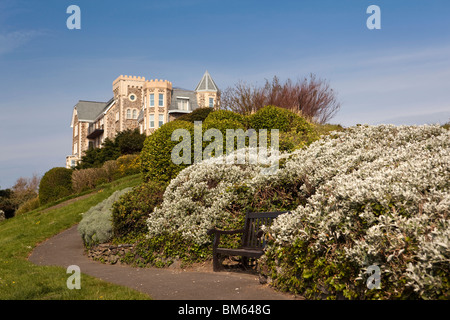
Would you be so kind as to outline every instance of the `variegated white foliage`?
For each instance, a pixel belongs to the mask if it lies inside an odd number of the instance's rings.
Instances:
[[[381,270],[395,278],[407,278],[407,284],[422,292],[431,285],[439,287],[441,280],[432,272],[435,265],[450,266],[449,223],[450,196],[449,192],[450,170],[450,132],[438,126],[401,126],[381,125],[352,127],[343,132],[336,132],[302,149],[280,157],[287,158],[285,165],[274,175],[263,174],[267,166],[256,164],[245,164],[225,165],[223,159],[214,158],[192,165],[181,172],[170,184],[165,192],[163,204],[150,215],[148,220],[149,238],[165,231],[182,233],[186,238],[201,244],[208,243],[207,230],[229,217],[224,209],[235,201],[237,196],[232,186],[247,186],[249,195],[261,185],[302,181],[300,192],[309,200],[305,206],[299,206],[291,214],[280,216],[268,230],[275,240],[275,245],[289,245],[300,239],[312,244],[312,248],[318,252],[329,249],[330,240],[343,244],[345,256],[359,265],[362,273],[368,265],[384,261]],[[404,257],[408,239],[416,239],[418,246],[411,263],[406,270],[396,267]]]
[[[247,186],[251,188],[271,177],[267,172],[271,164],[286,156],[275,150],[267,150],[268,161],[259,161],[258,152],[248,148],[245,157],[245,164],[236,164],[240,149],[230,154],[208,159],[188,167],[179,173],[177,177],[171,181],[165,192],[162,205],[154,210],[147,220],[149,231],[148,237],[152,237],[165,232],[180,232],[187,239],[192,240],[199,244],[209,243],[210,239],[206,234],[207,230],[215,226],[221,226],[228,214],[224,209],[235,201],[237,194],[231,191],[234,186]],[[231,157],[235,157],[235,164],[229,164]]]
[[[450,269],[449,223],[450,197],[449,191],[450,171],[450,132],[437,126],[400,127],[387,126],[357,127],[348,132],[337,134],[342,137],[334,140],[325,139],[299,152],[286,167],[300,176],[305,175],[310,184],[315,187],[315,193],[309,199],[305,207],[300,206],[292,214],[280,217],[270,229],[278,245],[292,243],[298,239],[310,242],[317,252],[327,250],[333,238],[344,244],[345,256],[359,265],[363,274],[367,265],[381,263],[382,272],[389,273],[392,279],[407,278],[407,284],[422,293],[427,289],[439,290],[442,280],[437,277],[435,267]],[[408,245],[408,239],[417,239],[417,249],[406,271],[398,266]],[[361,233],[363,224],[366,231]]]

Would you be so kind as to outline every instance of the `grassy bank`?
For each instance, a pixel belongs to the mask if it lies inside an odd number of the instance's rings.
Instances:
[[[146,295],[122,286],[110,284],[87,275],[82,274],[82,290],[69,290],[66,285],[68,275],[63,267],[43,266],[37,266],[27,260],[30,253],[39,243],[78,223],[81,219],[81,214],[108,197],[114,192],[121,189],[138,185],[141,181],[140,175],[133,175],[99,187],[91,194],[77,201],[68,201],[68,203],[60,203],[53,207],[40,208],[25,214],[0,222],[0,299],[30,300],[35,299],[72,299],[93,300],[102,299],[106,300],[115,299],[149,299]]]

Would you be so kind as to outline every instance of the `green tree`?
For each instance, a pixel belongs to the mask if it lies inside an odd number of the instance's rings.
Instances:
[[[72,194],[72,174],[73,170],[61,167],[55,167],[46,172],[42,178],[39,185],[39,199],[41,204],[45,204],[54,201]]]
[[[191,154],[188,156],[191,157],[191,164],[193,161],[193,153],[194,149],[193,145],[194,135],[194,124],[186,121],[173,121],[165,124],[152,134],[146,138],[141,154],[141,171],[143,174],[144,181],[158,181],[167,182],[174,178],[180,171],[189,165],[184,163],[176,164],[172,161],[172,149],[182,141],[172,141],[171,138],[174,131],[178,129],[184,129],[189,132],[191,141]]]
[[[141,152],[147,135],[139,133],[139,129],[133,129],[135,130],[128,129],[117,134],[115,138],[115,143],[117,146],[121,155],[131,154],[135,154]]]
[[[106,138],[102,144],[102,148],[94,148],[88,149],[82,157],[76,169],[83,169],[101,167],[106,161],[115,160],[121,156],[121,155],[134,154],[141,152],[146,136],[145,134],[140,134],[139,129],[133,129],[135,130],[128,129],[117,134],[117,135],[114,139]]]

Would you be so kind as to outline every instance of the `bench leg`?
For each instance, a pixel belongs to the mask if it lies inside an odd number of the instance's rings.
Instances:
[[[220,253],[214,253],[213,256],[213,271],[216,272],[221,270],[221,260]]]
[[[241,257],[242,265],[243,266],[245,270],[249,267],[249,258],[247,257],[243,256]]]

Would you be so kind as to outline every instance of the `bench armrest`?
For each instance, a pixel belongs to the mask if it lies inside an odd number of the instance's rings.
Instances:
[[[244,229],[231,230],[221,230],[214,228],[207,231],[207,234],[210,235],[214,234],[213,250],[213,254],[214,253],[219,244],[221,234],[234,234],[243,233],[244,231]]]

